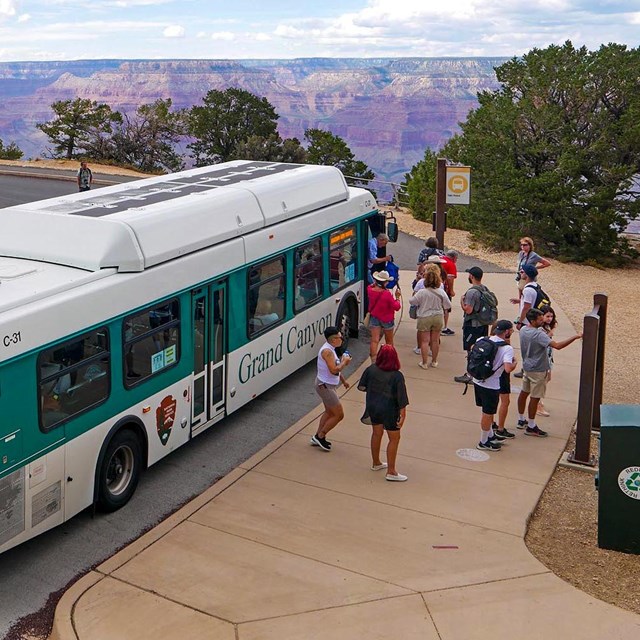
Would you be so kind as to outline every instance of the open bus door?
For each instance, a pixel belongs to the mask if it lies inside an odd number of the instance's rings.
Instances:
[[[226,281],[220,281],[192,292],[194,375],[191,393],[192,403],[191,434],[196,435],[225,415],[226,379],[226,317],[227,313],[226,292]]]

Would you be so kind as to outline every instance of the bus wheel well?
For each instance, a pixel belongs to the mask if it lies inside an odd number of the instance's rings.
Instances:
[[[343,334],[347,339],[352,337],[357,339],[358,335],[358,305],[357,300],[354,294],[348,293],[341,301],[336,316],[336,326]]]

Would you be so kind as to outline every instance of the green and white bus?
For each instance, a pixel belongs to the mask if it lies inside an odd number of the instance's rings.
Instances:
[[[355,335],[362,315],[360,302],[365,294],[368,239],[385,228],[371,193],[348,186],[337,168],[263,162],[234,161],[0,210],[0,553],[61,523],[93,504],[106,511],[122,507],[134,493],[141,472],[302,366],[317,355],[325,327],[336,324],[347,334]]]

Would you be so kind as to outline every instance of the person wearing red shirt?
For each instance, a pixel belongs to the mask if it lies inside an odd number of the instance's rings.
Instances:
[[[446,278],[444,282],[445,291],[451,300],[455,296],[454,287],[454,283],[457,276],[457,267],[456,263],[459,255],[457,251],[453,250],[446,251],[444,256],[441,256],[441,266],[446,274]],[[441,332],[441,335],[450,336],[455,335],[455,331],[451,330],[448,326],[449,313],[446,312],[444,322],[445,322],[444,327]]]
[[[374,283],[368,287],[368,311],[370,315],[370,322],[369,327],[371,335],[370,346],[370,354],[371,362],[375,363],[379,345],[383,332],[386,344],[393,345],[395,312],[401,308],[401,292],[398,286],[395,290],[395,297],[387,287],[387,283],[393,280],[387,271],[383,270],[372,273]]]

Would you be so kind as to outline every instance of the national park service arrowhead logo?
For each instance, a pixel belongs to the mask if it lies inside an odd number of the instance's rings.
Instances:
[[[177,400],[170,395],[162,400],[159,406],[156,410],[156,416],[157,432],[160,440],[163,446],[167,443],[175,420],[177,407]]]
[[[627,467],[621,471],[618,477],[618,485],[622,492],[629,497],[640,501],[640,466],[634,466],[632,467]]]

